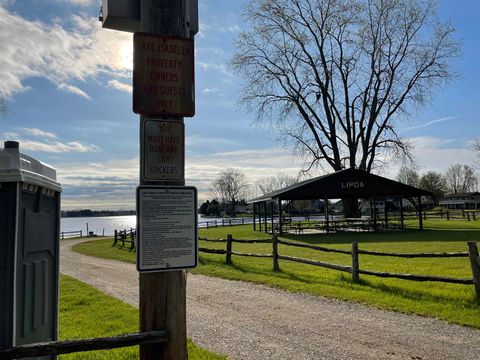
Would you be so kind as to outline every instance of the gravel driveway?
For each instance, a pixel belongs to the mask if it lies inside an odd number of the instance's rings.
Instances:
[[[449,324],[439,320],[381,310],[343,301],[292,293],[259,285],[210,277],[189,274],[187,284],[187,326],[188,336],[201,346],[216,352],[227,354],[230,359],[417,359],[480,359],[480,330]],[[71,247],[80,241],[63,241],[61,245],[61,272],[87,283],[138,308],[138,275],[134,265],[116,261],[89,257],[71,251]]]

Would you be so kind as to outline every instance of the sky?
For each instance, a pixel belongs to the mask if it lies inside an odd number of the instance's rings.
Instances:
[[[139,118],[132,110],[132,33],[102,29],[98,17],[100,0],[0,0],[0,95],[7,98],[9,111],[6,117],[0,117],[0,141],[15,140],[20,142],[21,151],[55,167],[62,186],[62,209],[133,209],[135,202],[135,189],[139,182]],[[240,107],[236,101],[243,80],[229,68],[228,62],[234,52],[233,39],[246,25],[241,16],[244,0],[199,0],[200,31],[195,38],[195,72],[196,116],[185,119],[186,149],[186,184],[198,187],[200,202],[210,197],[212,182],[220,171],[230,167],[242,168],[251,184],[263,177],[281,173],[297,176],[303,162],[293,157],[290,150],[277,141],[275,132],[256,123],[254,116]],[[473,140],[480,137],[480,57],[478,17],[480,6],[479,0],[440,0],[439,5],[440,19],[451,22],[456,29],[455,37],[463,43],[461,56],[453,61],[453,66],[459,75],[455,81],[435,91],[430,104],[418,110],[397,126],[399,133],[414,145],[415,159],[422,173],[432,170],[444,173],[452,163],[475,164],[476,156],[471,149]],[[383,169],[382,175],[394,178],[399,168],[398,162],[393,162]]]

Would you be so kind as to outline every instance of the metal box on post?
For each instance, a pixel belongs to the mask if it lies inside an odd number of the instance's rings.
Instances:
[[[132,32],[140,31],[140,0],[102,0],[101,15],[102,27],[116,30]]]
[[[56,340],[58,331],[58,292],[59,268],[60,197],[61,187],[56,180],[56,170],[26,155],[20,153],[18,142],[6,141],[4,149],[0,149],[0,298],[0,348],[9,348],[18,345]],[[54,357],[44,357],[41,359],[49,359]]]
[[[100,20],[102,23],[102,27],[114,30],[129,32],[136,32],[141,31],[141,24],[140,20],[141,14],[141,0],[102,0],[102,4],[100,14]],[[182,0],[183,2],[184,19],[187,36],[193,37],[199,32],[198,7],[198,0]]]

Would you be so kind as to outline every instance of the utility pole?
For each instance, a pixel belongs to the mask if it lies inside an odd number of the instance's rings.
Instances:
[[[140,331],[161,330],[166,330],[168,338],[167,344],[152,344],[140,346],[140,360],[173,359],[188,359],[186,327],[186,273],[183,269],[176,271],[147,273],[140,273]],[[183,24],[183,1],[175,0],[141,0],[140,15],[142,32],[163,35],[185,37],[185,28]],[[154,185],[175,185],[182,186],[186,183],[183,180],[179,182],[168,181],[164,182],[153,182]],[[183,117],[159,117],[160,120],[183,122]],[[152,185],[152,182],[144,181],[140,175],[140,185]],[[141,129],[146,118],[143,114],[140,118],[140,127]],[[140,174],[143,174],[144,161],[140,161]],[[146,139],[140,138],[141,147]]]

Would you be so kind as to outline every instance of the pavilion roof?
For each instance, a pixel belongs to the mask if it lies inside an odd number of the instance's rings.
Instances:
[[[263,195],[249,201],[249,203],[254,203],[275,200],[299,200],[349,198],[368,198],[378,196],[393,196],[414,197],[425,195],[433,195],[425,190],[404,184],[387,178],[372,174],[362,170],[354,169],[346,169],[326,175],[302,181],[289,186]]]

